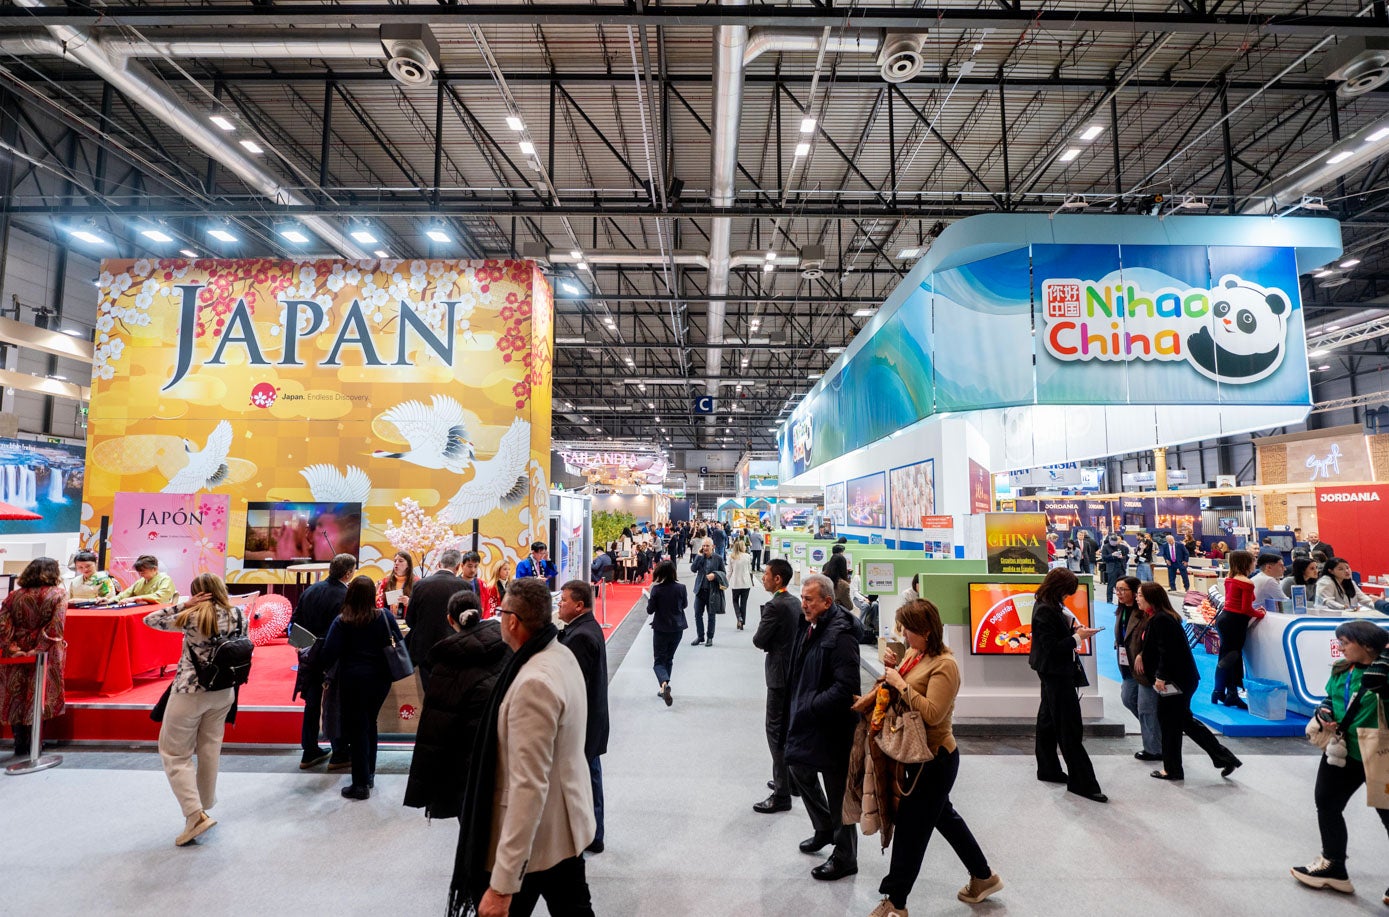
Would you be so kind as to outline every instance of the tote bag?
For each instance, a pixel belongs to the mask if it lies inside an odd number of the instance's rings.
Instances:
[[[1364,766],[1368,806],[1381,809],[1389,809],[1389,727],[1386,722],[1384,702],[1377,699],[1378,723],[1377,728],[1361,728],[1357,730],[1362,761]]]
[[[404,641],[398,641],[387,623],[388,642],[383,646],[383,652],[392,681],[398,681],[411,676],[414,671],[414,666]]]
[[[934,755],[929,745],[924,724],[918,712],[903,704],[898,704],[885,718],[877,738],[878,745],[889,758],[904,764],[922,763],[932,760]]]

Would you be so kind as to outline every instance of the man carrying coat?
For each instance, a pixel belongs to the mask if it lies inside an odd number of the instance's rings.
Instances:
[[[722,557],[716,554],[712,539],[706,538],[701,545],[699,554],[693,559],[691,568],[696,578],[695,601],[695,611],[697,638],[691,644],[711,646],[715,628],[716,615],[722,607],[722,593],[720,587],[720,576],[726,569]],[[704,625],[707,616],[707,640]]]
[[[563,585],[557,611],[565,626],[559,636],[559,642],[571,650],[578,662],[585,679],[588,714],[584,753],[588,762],[593,792],[596,832],[594,840],[586,849],[593,854],[602,853],[604,849],[603,789],[600,756],[606,753],[609,735],[608,672],[605,641],[601,627],[592,614],[593,603],[591,586],[582,580],[571,580]]]
[[[793,574],[790,564],[779,557],[768,562],[763,570],[762,585],[773,597],[762,606],[759,624],[753,638],[754,646],[765,652],[764,673],[767,690],[765,721],[765,730],[772,758],[771,796],[753,806],[753,810],[764,815],[791,810],[791,788],[785,761],[785,750],[788,708],[788,677],[792,653],[803,612],[800,601],[785,589]]]
[[[825,863],[812,869],[812,877],[830,882],[857,873],[857,825],[843,823],[842,808],[856,718],[851,706],[860,687],[858,642],[852,614],[834,604],[833,583],[819,573],[804,578],[801,597],[803,617],[792,653],[790,676],[790,710],[785,755],[791,781],[809,813],[815,834],[800,843],[800,851],[812,855],[832,843],[835,848]]]

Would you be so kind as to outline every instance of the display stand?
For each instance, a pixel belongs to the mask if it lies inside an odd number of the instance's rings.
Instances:
[[[34,699],[31,718],[31,744],[28,758],[9,765],[4,769],[7,775],[20,775],[45,770],[60,765],[63,761],[61,754],[42,755],[42,716],[45,699],[45,685],[48,656],[47,652],[37,652],[33,658],[35,669]],[[15,657],[10,659],[0,660],[1,664],[27,664],[31,657]]]

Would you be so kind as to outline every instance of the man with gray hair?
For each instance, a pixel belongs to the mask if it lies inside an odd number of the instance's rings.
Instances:
[[[828,577],[813,573],[803,579],[801,601],[803,616],[792,652],[789,680],[790,702],[785,758],[792,784],[797,789],[810,817],[815,834],[799,844],[801,852],[814,854],[832,843],[835,847],[827,862],[812,869],[813,878],[830,881],[857,873],[857,826],[843,823],[842,808],[856,719],[851,706],[860,689],[859,658],[856,621],[850,613],[834,603],[834,585]]]
[[[461,551],[449,549],[442,552],[438,559],[438,570],[415,583],[405,617],[409,630],[407,645],[420,677],[422,690],[428,690],[429,672],[425,662],[433,646],[453,633],[447,621],[447,605],[454,594],[469,587],[468,582],[459,575],[463,568],[464,559]]]

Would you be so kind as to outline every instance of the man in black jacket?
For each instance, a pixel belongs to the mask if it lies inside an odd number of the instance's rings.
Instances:
[[[308,631],[317,638],[312,646],[300,651],[300,659],[293,697],[304,697],[304,711],[301,733],[302,754],[300,768],[308,770],[331,756],[318,745],[322,706],[324,673],[316,661],[330,625],[342,609],[347,590],[347,583],[355,574],[358,562],[352,554],[338,554],[330,561],[328,574],[325,579],[308,587],[301,595],[290,622]],[[350,768],[347,750],[340,739],[332,742],[332,747],[330,767]]]
[[[833,842],[834,848],[826,862],[812,870],[813,878],[830,881],[857,873],[857,826],[843,823],[842,808],[856,719],[851,706],[860,689],[859,651],[851,614],[834,604],[833,583],[819,573],[804,578],[801,597],[804,622],[800,625],[791,658],[790,682],[790,707],[785,756],[791,780],[806,807],[814,829],[813,836],[800,843],[801,852],[814,854]]]
[[[448,600],[456,593],[468,587],[468,582],[459,575],[463,567],[463,555],[458,550],[450,549],[442,552],[439,558],[439,569],[434,573],[416,582],[413,588],[405,619],[410,631],[406,640],[410,655],[417,668],[423,690],[428,690],[429,672],[425,663],[432,647],[453,632],[447,621]]]
[[[800,601],[789,593],[786,587],[793,574],[790,564],[785,559],[777,558],[767,563],[763,571],[762,582],[765,589],[773,595],[762,607],[759,625],[753,637],[754,646],[765,652],[764,673],[767,690],[765,721],[765,730],[772,758],[771,796],[753,806],[755,812],[770,814],[791,809],[791,788],[785,762],[785,749],[788,707],[788,676],[792,651],[803,614]]]
[[[716,552],[712,538],[706,538],[701,545],[699,555],[693,559],[691,568],[696,578],[695,601],[695,611],[697,638],[692,644],[712,646],[718,604],[721,597],[714,594],[720,587],[718,574],[725,571],[724,561]],[[705,631],[705,620],[707,616],[707,641]]]
[[[595,837],[586,850],[593,853],[602,853],[604,849],[604,810],[600,756],[606,753],[609,735],[608,672],[605,641],[601,627],[592,614],[593,603],[591,586],[582,580],[571,580],[562,586],[557,612],[565,625],[558,638],[560,643],[569,648],[577,660],[585,681],[588,713],[585,741],[585,756],[588,761],[593,791],[596,828]]]

